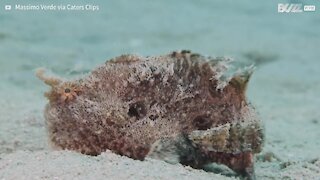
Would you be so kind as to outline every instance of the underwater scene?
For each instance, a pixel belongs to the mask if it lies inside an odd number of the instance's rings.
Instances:
[[[93,0],[55,0],[44,1],[30,0],[2,0],[0,7],[0,180],[27,179],[173,179],[256,179],[315,180],[320,179],[320,85],[320,0],[272,0],[268,1],[196,0],[159,1]]]

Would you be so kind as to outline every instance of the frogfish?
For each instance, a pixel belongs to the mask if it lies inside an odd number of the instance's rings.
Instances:
[[[109,60],[99,66],[83,77],[77,79],[67,80],[54,76],[47,76],[44,69],[39,69],[36,74],[44,83],[50,86],[50,90],[44,94],[49,103],[45,106],[44,114],[50,145],[55,149],[70,150],[89,155],[98,155],[106,150],[138,160],[149,158],[159,159],[172,164],[180,163],[195,168],[201,168],[210,163],[216,163],[225,165],[237,173],[249,179],[255,179],[254,170],[254,154],[259,153],[262,149],[264,138],[264,129],[255,109],[246,98],[246,88],[253,70],[249,68],[239,71],[228,77],[226,73],[229,59],[203,56],[186,50],[172,52],[166,55],[142,57],[137,55],[123,55]]]

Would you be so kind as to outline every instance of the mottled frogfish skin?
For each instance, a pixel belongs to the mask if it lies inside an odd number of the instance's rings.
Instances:
[[[97,155],[107,150],[135,159],[142,160],[147,157],[161,159],[170,163],[179,163],[197,168],[201,168],[205,165],[213,162],[223,164],[240,174],[254,180],[253,155],[261,151],[263,140],[263,129],[254,109],[248,102],[245,95],[247,84],[252,73],[252,67],[235,74],[229,78],[225,76],[228,59],[207,57],[184,50],[166,55],[153,57],[142,57],[134,55],[123,55],[110,60],[95,69],[83,78],[68,81],[60,78],[46,76],[43,69],[37,70],[37,76],[52,88],[45,95],[49,101],[44,111],[50,144],[57,149],[67,149],[90,155]]]

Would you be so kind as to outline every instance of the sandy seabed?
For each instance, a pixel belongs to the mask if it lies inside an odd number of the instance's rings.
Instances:
[[[229,177],[215,173],[208,168],[207,171],[194,169],[180,165],[172,165],[161,161],[149,159],[145,161],[137,161],[108,152],[96,157],[88,156],[68,151],[52,151],[48,146],[43,114],[43,109],[46,102],[40,93],[27,89],[20,91],[13,88],[14,84],[1,88],[7,92],[1,99],[0,154],[0,179],[107,179],[227,179],[237,179],[231,172]],[[319,179],[320,175],[319,142],[320,133],[319,110],[319,99],[315,98],[320,89],[320,83],[315,74],[308,79],[299,79],[299,74],[295,74],[297,79],[293,79],[279,67],[289,62],[278,61],[257,69],[249,87],[249,97],[254,100],[256,106],[265,124],[266,132],[266,142],[263,152],[256,156],[256,171],[257,179]],[[296,68],[312,73],[316,73],[314,65],[308,67],[305,62],[304,65]],[[274,78],[269,75],[270,70],[279,76],[285,78]],[[298,80],[300,86],[295,86]],[[294,68],[292,61],[290,66]]]

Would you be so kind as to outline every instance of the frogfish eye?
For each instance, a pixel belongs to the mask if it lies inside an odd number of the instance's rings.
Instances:
[[[72,91],[68,88],[66,88],[65,91],[65,93],[70,93]]]

